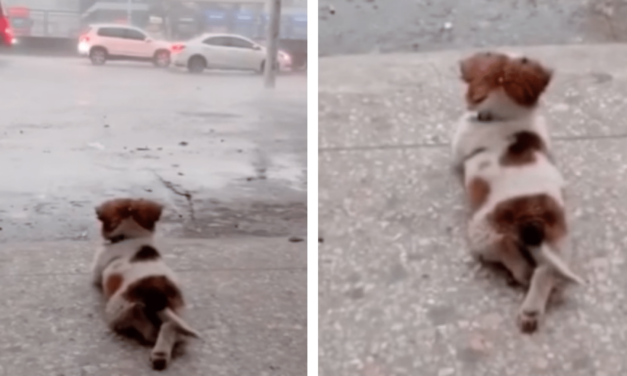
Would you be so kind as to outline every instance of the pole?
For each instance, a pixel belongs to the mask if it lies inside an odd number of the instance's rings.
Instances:
[[[127,0],[127,23],[128,25],[132,25],[132,0]]]
[[[270,0],[270,23],[267,29],[267,45],[266,52],[267,52],[264,75],[266,88],[274,88],[276,79],[276,71],[274,68],[277,64],[278,43],[278,39],[280,27],[281,0]]]

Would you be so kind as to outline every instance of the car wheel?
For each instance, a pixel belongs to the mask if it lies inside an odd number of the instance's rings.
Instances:
[[[170,65],[171,61],[170,54],[168,51],[162,50],[158,50],[155,54],[153,58],[153,64],[157,67],[162,68],[166,68]]]
[[[100,47],[96,47],[91,49],[89,56],[91,61],[93,65],[104,65],[107,59],[107,52],[104,48]]]
[[[188,62],[188,69],[190,73],[198,74],[203,72],[206,69],[207,65],[206,60],[201,56],[192,56]]]

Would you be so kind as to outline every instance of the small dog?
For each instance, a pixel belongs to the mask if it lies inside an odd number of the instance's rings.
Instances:
[[[544,313],[550,294],[557,285],[559,275],[569,281],[584,284],[583,280],[570,269],[560,256],[568,247],[568,236],[563,194],[565,183],[550,155],[550,139],[544,118],[537,112],[539,99],[551,80],[552,72],[538,62],[524,57],[512,57],[504,54],[487,52],[476,54],[460,62],[461,76],[467,87],[466,100],[470,113],[463,116],[452,141],[454,166],[464,184],[471,212],[467,233],[471,253],[481,260],[500,263],[508,269],[515,281],[529,288],[518,315],[518,325],[523,332],[535,332]]]
[[[139,335],[140,339],[154,345],[150,358],[153,368],[159,370],[165,369],[170,361],[173,348],[181,339],[180,334],[200,337],[180,316],[184,306],[184,300],[174,273],[167,267],[153,243],[153,236],[156,222],[161,218],[162,206],[152,201],[141,199],[114,199],[105,202],[96,208],[97,217],[102,223],[102,235],[107,242],[96,253],[93,268],[93,282],[102,289],[107,300],[105,314],[107,324],[115,331],[125,333],[129,331]]]

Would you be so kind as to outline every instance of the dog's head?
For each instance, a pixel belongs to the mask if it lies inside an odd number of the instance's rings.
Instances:
[[[119,198],[106,201],[96,208],[96,212],[97,218],[102,222],[102,234],[104,238],[111,240],[117,237],[130,238],[145,236],[150,235],[154,232],[156,223],[160,218],[162,211],[162,205],[150,200],[144,199]]]
[[[487,52],[480,52],[465,59],[460,62],[461,78],[467,84],[466,101],[469,110],[480,111],[496,111],[507,117],[516,113],[535,108],[541,95],[550,83],[552,76],[552,71],[537,61],[523,56],[515,57],[501,53]]]

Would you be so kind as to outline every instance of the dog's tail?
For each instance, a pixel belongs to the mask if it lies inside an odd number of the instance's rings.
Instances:
[[[149,314],[156,315],[161,322],[173,322],[181,333],[195,337],[200,338],[200,334],[190,327],[174,310],[170,308],[170,300],[168,293],[173,293],[173,291],[169,291],[156,287],[146,287],[142,293],[142,302],[148,315]]]
[[[562,258],[550,248],[545,240],[546,235],[545,230],[544,223],[536,220],[530,220],[519,225],[518,230],[519,238],[522,244],[520,250],[524,258],[529,261],[533,260],[535,264],[548,264],[563,277],[570,281],[581,285],[585,284],[584,279],[574,273]]]
[[[201,337],[199,333],[193,329],[178,315],[170,308],[168,307],[158,313],[161,320],[165,322],[168,321],[173,322],[181,333],[200,339]]]

